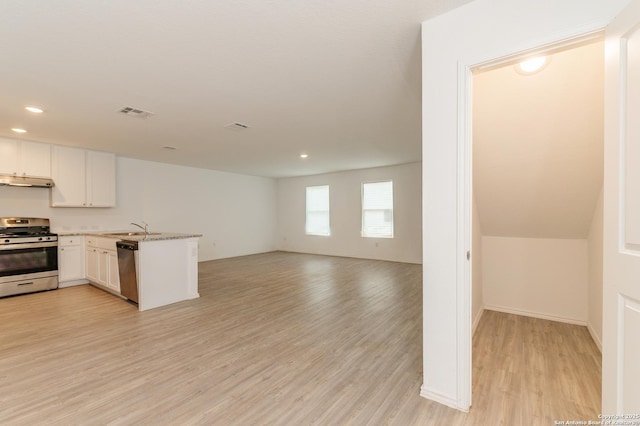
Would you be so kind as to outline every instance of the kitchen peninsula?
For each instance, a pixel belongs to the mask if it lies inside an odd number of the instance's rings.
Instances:
[[[83,263],[82,279],[73,283],[79,284],[88,282],[121,297],[116,242],[122,240],[135,241],[139,244],[136,254],[136,270],[138,289],[138,310],[143,311],[186,300],[198,298],[198,238],[202,236],[198,234],[126,232],[101,232],[99,233],[60,233],[60,253],[61,287],[65,287],[65,277],[79,278],[80,273],[68,274],[65,268],[73,267],[78,261]],[[81,245],[79,249],[73,250],[73,244]],[[77,253],[76,258],[72,259],[73,253]]]

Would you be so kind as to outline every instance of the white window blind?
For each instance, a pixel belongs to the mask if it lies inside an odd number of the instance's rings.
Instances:
[[[330,214],[329,191],[329,185],[306,187],[306,234],[311,235],[315,235],[330,236]]]
[[[393,181],[383,181],[385,182],[367,183],[362,183],[362,237],[388,238],[393,238]]]

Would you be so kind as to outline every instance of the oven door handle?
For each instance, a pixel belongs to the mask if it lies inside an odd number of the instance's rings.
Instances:
[[[8,244],[0,245],[0,251],[16,250],[27,249],[38,248],[55,247],[59,244],[55,241],[53,242],[44,242],[17,244]]]

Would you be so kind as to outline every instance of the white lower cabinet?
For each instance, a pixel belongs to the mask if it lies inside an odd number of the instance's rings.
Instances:
[[[60,236],[58,240],[58,259],[59,281],[63,287],[65,282],[68,282],[85,279],[85,263],[84,236]]]
[[[105,238],[89,236],[86,242],[87,246],[86,253],[86,278],[93,283],[107,288],[112,291],[120,293],[119,275],[116,245],[115,247],[116,240],[112,238]]]
[[[86,278],[93,282],[98,282],[98,249],[94,247],[87,247],[86,252]]]
[[[109,251],[108,255],[108,260],[107,262],[109,270],[107,283],[108,287],[115,291],[119,293],[120,292],[119,271],[118,264],[117,251]]]

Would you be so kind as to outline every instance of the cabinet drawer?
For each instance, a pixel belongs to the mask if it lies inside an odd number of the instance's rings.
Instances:
[[[59,236],[58,239],[58,245],[61,247],[70,246],[81,245],[82,243],[83,236]]]
[[[116,243],[117,239],[100,237],[88,236],[86,239],[87,246],[92,247],[98,248],[106,250],[111,250],[116,251]]]

